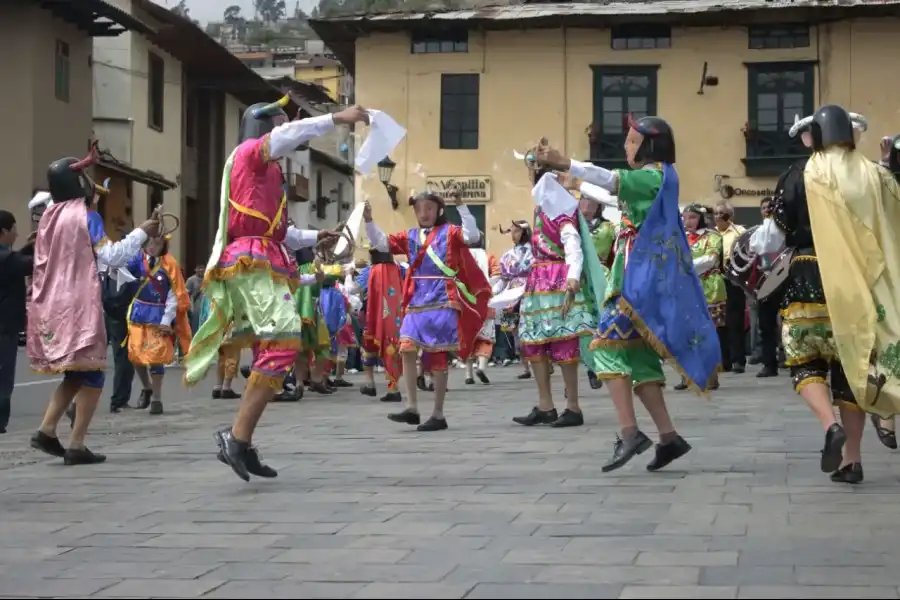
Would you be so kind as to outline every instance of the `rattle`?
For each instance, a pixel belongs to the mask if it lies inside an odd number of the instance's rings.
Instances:
[[[159,230],[158,237],[170,238],[171,234],[175,232],[180,227],[180,220],[178,216],[172,213],[167,212],[163,212],[163,205],[159,204],[154,210],[152,214],[152,218],[159,222]],[[167,225],[166,219],[170,220]]]

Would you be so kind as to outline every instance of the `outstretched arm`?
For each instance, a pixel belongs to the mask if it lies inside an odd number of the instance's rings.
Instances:
[[[284,243],[290,250],[295,251],[305,247],[312,247],[316,245],[318,240],[319,231],[315,230],[302,230],[290,225],[286,232]]]
[[[148,238],[147,234],[141,228],[137,228],[128,234],[123,240],[116,242],[111,242],[106,235],[102,217],[95,211],[88,211],[88,229],[98,262],[101,266],[115,269],[127,265],[128,261],[139,253],[142,246]]]

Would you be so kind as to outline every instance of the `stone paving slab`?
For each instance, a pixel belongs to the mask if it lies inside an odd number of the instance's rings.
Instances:
[[[758,380],[751,374],[723,376],[723,386],[710,403],[672,390],[668,395],[678,428],[695,449],[669,471],[651,474],[643,470],[649,454],[609,476],[600,470],[613,445],[615,423],[607,392],[587,390],[585,427],[562,430],[518,427],[509,418],[527,412],[535,400],[534,382],[514,380],[517,368],[491,368],[492,386],[463,386],[463,372],[453,370],[447,406],[451,430],[426,435],[385,420],[385,413],[395,409],[348,390],[327,398],[311,396],[299,404],[274,404],[264,418],[257,439],[266,460],[281,471],[278,480],[243,483],[214,458],[213,430],[230,422],[234,402],[206,399],[207,388],[182,392],[184,400],[169,400],[165,417],[156,421],[136,411],[100,418],[93,444],[111,458],[103,465],[68,469],[27,449],[27,432],[12,433],[0,440],[0,597],[319,598],[897,598],[900,591],[900,512],[897,455],[880,446],[871,430],[864,444],[866,483],[853,487],[833,484],[817,468],[822,433],[800,400],[790,390],[788,377]],[[555,393],[562,399],[561,377],[555,376]],[[640,417],[648,434],[655,434],[645,414]],[[429,408],[430,394],[422,394],[423,410]]]

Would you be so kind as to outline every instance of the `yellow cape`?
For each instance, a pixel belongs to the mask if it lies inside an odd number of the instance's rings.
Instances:
[[[836,347],[850,386],[860,408],[884,417],[900,413],[900,237],[900,188],[890,172],[866,159],[860,152],[835,147],[814,154],[805,167],[804,176],[814,242]],[[875,384],[883,375],[883,385],[879,394]]]

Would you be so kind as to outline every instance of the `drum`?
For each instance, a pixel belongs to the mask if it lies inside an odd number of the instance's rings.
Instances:
[[[787,248],[781,251],[773,260],[769,260],[770,255],[757,255],[750,248],[750,238],[759,226],[755,226],[748,229],[736,239],[732,248],[730,260],[725,269],[725,275],[729,281],[740,287],[749,295],[758,300],[764,300],[780,289],[787,279],[794,250],[793,248]]]
[[[759,226],[755,226],[748,229],[737,238],[732,247],[729,261],[724,270],[724,274],[729,281],[743,289],[747,294],[755,298],[758,281],[762,273],[759,267],[759,257],[750,250],[750,238]]]

